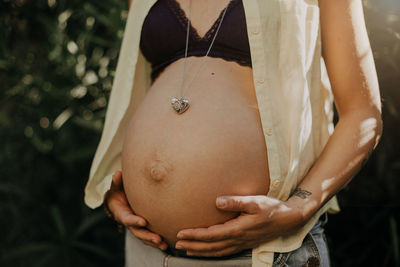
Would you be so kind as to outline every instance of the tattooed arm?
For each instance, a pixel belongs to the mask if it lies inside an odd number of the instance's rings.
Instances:
[[[300,188],[297,188],[291,193],[290,197],[295,196],[297,196],[303,199],[305,199],[311,195],[312,195],[312,193],[306,190],[304,190]]]
[[[326,65],[339,117],[338,122],[324,149],[310,170],[298,186],[288,201],[293,203],[301,209],[305,219],[309,218],[333,196],[347,185],[363,166],[378,143],[382,134],[381,103],[378,82],[371,49],[364,20],[361,0],[341,0],[335,1],[319,0],[320,11],[322,52]]]
[[[278,236],[285,235],[298,228],[300,224],[307,222],[320,207],[346,185],[359,170],[362,163],[376,146],[382,133],[381,108],[379,89],[375,69],[364,20],[361,0],[319,0],[321,24],[321,33],[323,48],[323,54],[331,84],[336,106],[339,114],[339,121],[322,152],[310,170],[287,201],[281,201],[275,198],[264,196],[227,196],[217,199],[216,204],[218,209],[226,211],[235,211],[240,212],[239,216],[222,224],[205,228],[185,229],[179,232],[176,248],[186,250],[188,255],[205,256],[221,256],[236,253],[247,248],[253,248]]]

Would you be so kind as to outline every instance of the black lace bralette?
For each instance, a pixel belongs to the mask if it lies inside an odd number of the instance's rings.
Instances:
[[[151,78],[153,82],[164,69],[170,64],[176,60],[185,57],[186,37],[188,20],[179,3],[175,0],[158,0],[150,9],[143,23],[140,42],[140,48],[145,58],[151,63],[152,69]],[[229,61],[234,61],[241,65],[252,67],[251,60],[244,8],[241,0],[231,0],[227,6],[227,10],[220,29],[208,56],[222,58]],[[189,34],[189,44],[187,56],[205,56],[225,9],[223,9],[214,23],[204,36],[200,37],[196,29],[190,23]]]

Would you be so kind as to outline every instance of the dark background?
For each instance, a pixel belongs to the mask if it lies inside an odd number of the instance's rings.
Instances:
[[[83,190],[87,180],[91,161],[100,138],[107,103],[113,79],[127,13],[127,0],[7,0],[0,0],[0,230],[0,266],[123,266],[123,235],[118,233],[113,222],[107,219],[102,209],[91,210],[83,204]],[[326,230],[332,258],[333,267],[356,266],[400,266],[399,246],[400,198],[400,132],[399,127],[400,89],[400,2],[395,0],[363,1],[367,26],[377,68],[383,102],[383,114],[384,128],[381,142],[365,166],[349,185],[337,195],[342,211],[338,214],[330,215]]]

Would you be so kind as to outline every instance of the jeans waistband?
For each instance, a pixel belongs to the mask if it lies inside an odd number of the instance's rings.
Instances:
[[[315,224],[309,232],[313,234],[315,233],[319,233],[324,232],[324,226],[327,224],[328,220],[328,216],[327,212],[324,212],[319,218]]]
[[[319,218],[316,224],[320,223],[322,227],[323,226],[326,225],[328,221],[328,213],[326,212],[324,212]]]
[[[175,257],[179,257],[194,258],[194,259],[198,258],[205,259],[201,257],[191,256],[186,255],[186,251],[180,250],[178,250],[174,248],[168,248],[165,252]],[[223,260],[235,258],[241,256],[247,255],[251,255],[252,253],[252,249],[247,249],[232,255],[220,257],[217,258]]]

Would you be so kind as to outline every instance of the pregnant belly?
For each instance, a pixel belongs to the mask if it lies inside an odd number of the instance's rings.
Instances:
[[[240,82],[218,86],[218,82],[214,81],[207,85],[201,84],[191,90],[191,94],[188,98],[192,106],[184,113],[178,116],[169,104],[170,98],[176,96],[177,88],[169,89],[168,80],[163,81],[161,76],[153,85],[130,120],[125,136],[122,155],[122,168],[124,188],[129,202],[134,212],[143,217],[149,222],[148,228],[162,236],[171,247],[175,245],[177,232],[182,229],[196,227],[205,227],[225,222],[239,214],[232,212],[222,212],[215,207],[216,197],[223,195],[252,195],[267,194],[269,185],[267,153],[255,97],[248,92],[249,88],[242,88]]]

